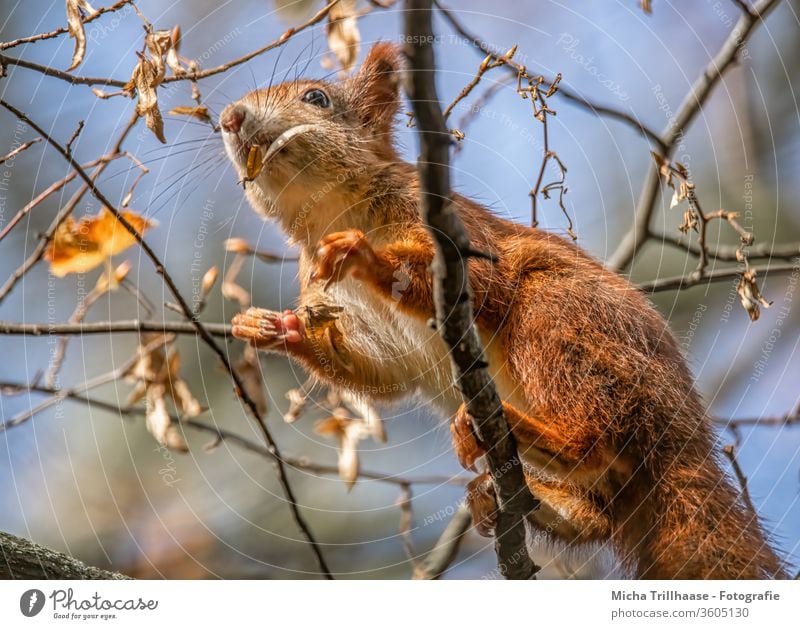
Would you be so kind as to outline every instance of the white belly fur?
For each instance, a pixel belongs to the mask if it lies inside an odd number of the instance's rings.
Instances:
[[[388,300],[376,295],[358,281],[348,278],[330,287],[327,292],[331,303],[343,308],[338,323],[346,332],[347,343],[352,351],[367,358],[369,364],[374,366],[372,384],[379,396],[395,390],[400,396],[418,395],[449,417],[455,413],[460,403],[460,393],[454,388],[450,360],[444,344],[439,335],[424,322],[401,311]],[[364,391],[368,397],[371,391]]]

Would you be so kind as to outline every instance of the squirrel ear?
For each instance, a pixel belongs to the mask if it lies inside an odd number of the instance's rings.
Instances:
[[[399,107],[400,98],[399,93],[400,75],[403,65],[403,54],[399,46],[386,42],[374,44],[354,79],[355,106],[361,118],[368,124],[378,128],[382,131],[389,131]]]

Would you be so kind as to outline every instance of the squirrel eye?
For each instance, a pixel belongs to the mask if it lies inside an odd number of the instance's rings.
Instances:
[[[320,89],[311,89],[304,94],[302,98],[303,102],[319,107],[324,108],[330,108],[331,102],[327,94]]]

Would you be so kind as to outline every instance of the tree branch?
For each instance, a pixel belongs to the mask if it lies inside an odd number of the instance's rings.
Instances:
[[[662,156],[668,159],[675,149],[677,142],[704,105],[713,88],[736,59],[737,53],[747,40],[753,29],[781,0],[761,0],[753,6],[752,11],[743,13],[733,28],[717,54],[706,66],[694,83],[675,115],[669,122],[660,135]],[[660,188],[660,178],[658,166],[653,163],[649,169],[634,214],[633,224],[605,264],[610,268],[622,271],[631,263],[639,247],[648,239],[651,219],[654,212]]]
[[[80,561],[69,556],[4,532],[0,532],[0,579],[28,579],[99,580],[122,580],[131,578],[125,575],[89,566]]]
[[[479,436],[487,448],[486,458],[494,480],[500,509],[496,531],[496,549],[501,572],[508,578],[524,579],[533,577],[538,568],[533,564],[526,549],[525,516],[539,505],[527,489],[514,438],[505,419],[501,402],[487,370],[482,348],[473,324],[473,315],[466,266],[462,252],[471,250],[469,240],[455,206],[450,201],[449,154],[450,138],[435,89],[431,0],[407,0],[406,15],[407,54],[410,64],[410,74],[407,88],[415,115],[420,141],[419,171],[422,215],[437,248],[433,266],[435,303],[438,328],[449,350],[455,376]]]
[[[444,530],[431,551],[427,555],[412,577],[416,580],[435,580],[440,578],[452,564],[456,557],[464,536],[469,530],[471,526],[471,515],[465,503],[462,503]]]
[[[99,334],[155,332],[198,335],[197,328],[192,322],[184,321],[124,320],[120,321],[106,321],[86,323],[21,323],[6,321],[0,321],[0,335],[42,336],[47,335],[94,335]],[[204,327],[210,335],[230,339],[231,325],[224,323],[203,323]]]

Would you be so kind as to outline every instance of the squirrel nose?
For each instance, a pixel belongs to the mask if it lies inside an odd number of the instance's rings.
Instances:
[[[225,109],[220,116],[220,124],[223,130],[230,133],[238,133],[246,117],[246,110],[240,105],[232,105]]]

